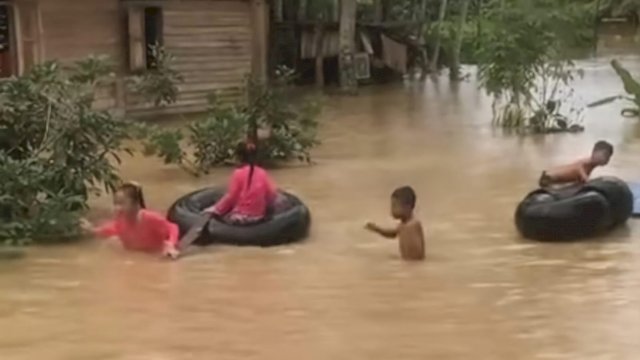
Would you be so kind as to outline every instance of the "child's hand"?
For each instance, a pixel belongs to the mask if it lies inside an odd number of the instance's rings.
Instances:
[[[214,214],[215,210],[215,206],[210,206],[212,207],[207,208],[202,211],[202,214],[206,214],[210,215]]]
[[[82,217],[79,221],[80,229],[88,233],[93,232],[94,227],[93,226],[87,219],[83,218]]]
[[[166,244],[163,253],[164,256],[170,258],[173,260],[179,259],[178,258],[180,254],[179,250],[172,244]]]

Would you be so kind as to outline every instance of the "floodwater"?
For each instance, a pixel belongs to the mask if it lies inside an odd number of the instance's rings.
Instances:
[[[301,359],[307,360],[468,359],[638,359],[640,327],[640,223],[631,221],[627,227],[595,241],[567,244],[536,244],[519,238],[511,221],[516,203],[533,187],[542,168],[588,153],[593,142],[603,138],[615,144],[616,152],[610,166],[597,172],[639,180],[640,122],[618,116],[622,103],[589,110],[585,114],[586,133],[522,138],[503,134],[490,128],[490,102],[471,80],[453,88],[443,76],[441,81],[365,89],[359,98],[329,98],[322,120],[322,146],[315,151],[316,166],[294,166],[272,172],[279,185],[303,197],[313,212],[314,223],[310,239],[297,245],[268,249],[216,247],[201,250],[177,262],[163,261],[151,256],[123,252],[115,241],[93,241],[56,247],[32,248],[24,260],[0,263],[0,360],[78,360]],[[396,186],[411,184],[418,191],[418,213],[427,230],[427,260],[422,263],[401,262],[396,244],[363,231],[365,221],[389,222],[389,194]],[[223,182],[230,170],[225,168],[198,180],[158,161],[136,157],[123,164],[123,175],[144,183],[151,208],[164,209],[181,194],[208,185]],[[576,85],[578,100],[584,103],[621,92],[620,82],[607,64],[612,55],[618,56],[636,73],[640,73],[640,56],[618,51],[616,37],[602,42],[609,51],[599,58],[578,63],[587,73]],[[109,198],[96,201],[95,214],[107,213]]]

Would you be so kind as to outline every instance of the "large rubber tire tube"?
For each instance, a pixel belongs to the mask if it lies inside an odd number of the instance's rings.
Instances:
[[[284,198],[281,205],[276,206],[275,211],[271,211],[264,221],[249,225],[232,225],[215,218],[211,219],[198,240],[194,244],[202,246],[216,243],[243,246],[258,246],[265,247],[286,244],[304,239],[308,234],[311,221],[310,212],[300,199],[289,193],[281,192],[278,197]],[[176,201],[171,207],[168,213],[168,219],[179,226],[181,234],[186,233],[202,216],[201,212],[221,199],[226,190],[222,188],[206,188],[186,195]]]
[[[626,182],[614,177],[601,177],[590,181],[584,186],[583,191],[594,191],[598,192],[608,199],[612,214],[612,226],[626,222],[633,210],[634,201],[634,197]]]
[[[615,227],[624,223],[631,215],[633,203],[633,196],[626,183],[618,179],[609,177],[591,180],[582,186],[566,188],[558,191],[541,189],[534,191],[527,195],[517,208],[515,216],[516,227],[525,238],[543,241],[568,241],[591,237],[608,231]]]

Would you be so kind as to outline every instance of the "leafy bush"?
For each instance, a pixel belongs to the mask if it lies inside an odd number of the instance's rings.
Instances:
[[[256,137],[256,133],[259,128],[269,129],[270,136],[266,139],[261,139],[259,162],[267,165],[274,162],[296,160],[306,162],[311,162],[310,150],[317,145],[317,123],[316,118],[319,112],[319,105],[306,100],[298,102],[291,101],[291,90],[289,86],[293,74],[287,70],[279,70],[280,80],[269,87],[249,81],[248,90],[248,99],[247,103],[222,104],[212,96],[209,108],[203,119],[192,122],[188,127],[186,136],[182,130],[166,129],[155,129],[146,146],[146,155],[156,155],[162,157],[166,163],[178,164],[195,173],[207,173],[212,167],[232,163],[235,159],[235,148],[238,142],[248,138]]]
[[[567,102],[573,91],[568,87],[575,76],[580,76],[581,72],[576,70],[567,50],[577,45],[583,44],[589,37],[584,33],[589,24],[585,20],[588,8],[584,3],[547,0],[505,0],[504,6],[496,4],[485,9],[482,25],[482,35],[479,39],[477,56],[479,64],[479,79],[482,86],[494,99],[494,123],[502,127],[522,129],[535,132],[561,131],[580,128],[579,124],[571,124],[580,121],[578,112],[572,108],[569,115],[577,117],[571,119],[560,114],[561,104]]]
[[[608,97],[597,101],[588,105],[588,107],[594,107],[610,103],[619,99],[623,99],[633,104],[634,107],[628,108],[624,108],[621,115],[633,117],[640,115],[640,84],[633,77],[628,70],[621,65],[619,61],[614,59],[610,63],[622,81],[624,90],[627,95],[617,95]]]
[[[108,112],[93,109],[94,90],[110,73],[103,59],[91,57],[65,69],[57,62],[49,62],[38,66],[24,76],[10,79],[0,84],[0,170],[3,180],[0,205],[0,240],[13,240],[36,239],[51,235],[61,235],[73,230],[78,210],[84,209],[90,193],[112,188],[119,179],[114,164],[120,161],[119,152],[129,150],[124,147],[124,141],[130,138],[127,123]]]
[[[85,208],[85,198],[80,195],[71,195],[63,186],[53,187],[60,175],[69,172],[64,169],[64,165],[48,162],[46,158],[13,159],[0,151],[0,175],[3,180],[0,186],[0,216],[2,220],[0,226],[0,241],[16,245],[25,243],[31,240],[40,241],[73,237],[77,235],[78,218],[81,210]]]
[[[173,103],[177,100],[178,92],[177,84],[184,81],[183,76],[172,67],[175,59],[172,54],[166,52],[164,48],[156,44],[150,46],[150,53],[153,60],[149,70],[140,71],[134,76],[128,79],[128,86],[134,94],[138,94],[142,96],[144,101],[153,103],[156,107]]]
[[[236,145],[247,134],[249,122],[247,114],[243,112],[238,107],[221,105],[213,97],[205,120],[193,122],[188,128],[189,134],[189,140],[194,149],[195,164],[200,172],[206,172],[214,166],[234,160],[234,153]]]
[[[34,241],[60,240],[78,235],[78,218],[87,207],[89,195],[113,190],[120,180],[116,169],[122,153],[131,153],[125,142],[145,133],[143,126],[129,122],[108,111],[94,109],[94,99],[97,88],[112,83],[112,67],[108,59],[101,57],[90,57],[65,67],[56,62],[49,62],[36,66],[27,74],[0,82],[0,176],[2,180],[0,187],[0,242],[19,243]],[[160,66],[152,75],[141,74],[132,81],[146,98],[151,91],[156,104],[171,101],[174,96],[168,88],[175,87],[171,82],[179,78],[167,68]],[[159,84],[163,84],[162,91],[153,91]]]

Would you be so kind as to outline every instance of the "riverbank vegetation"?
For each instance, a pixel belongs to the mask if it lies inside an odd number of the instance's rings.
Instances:
[[[134,153],[128,145],[140,141],[147,144],[149,154],[162,156],[166,162],[185,164],[188,153],[197,172],[205,172],[230,160],[237,143],[262,126],[270,130],[271,135],[264,143],[264,162],[297,159],[310,162],[310,148],[317,144],[315,129],[317,109],[312,103],[304,102],[299,106],[292,104],[286,83],[268,87],[261,84],[252,84],[247,102],[223,105],[213,101],[205,119],[191,124],[188,128],[188,150],[183,150],[182,131],[166,131],[118,116],[113,111],[96,109],[95,104],[96,94],[102,86],[113,81],[112,67],[106,58],[90,57],[69,66],[51,61],[37,66],[24,75],[0,82],[0,225],[0,243],[11,245],[72,239],[79,237],[79,219],[86,210],[89,197],[113,190],[120,180],[117,166],[121,161],[121,156]],[[156,48],[158,63],[153,69],[130,78],[128,83],[130,90],[156,106],[174,102],[178,93],[176,87],[182,77],[171,69],[171,56]],[[283,78],[292,77],[291,72],[282,72]]]
[[[579,2],[564,2],[541,0],[514,0],[498,2],[483,11],[482,29],[477,51],[478,75],[481,85],[493,99],[494,124],[506,128],[529,132],[542,133],[564,131],[580,131],[579,114],[575,109],[563,109],[563,103],[570,102],[573,91],[570,83],[582,73],[575,68],[569,50],[589,43],[591,25],[589,14],[590,7]]]
[[[0,240],[16,243],[73,237],[77,235],[77,223],[80,213],[85,210],[89,196],[113,188],[118,180],[117,165],[122,154],[131,151],[125,145],[125,141],[131,139],[130,123],[106,110],[95,110],[93,106],[96,90],[110,78],[111,68],[104,59],[91,57],[66,67],[56,62],[49,62],[36,66],[28,74],[0,82],[0,175],[2,179],[0,187]]]
[[[632,75],[618,60],[615,59],[611,61],[612,67],[620,78],[622,82],[624,91],[626,92],[626,95],[613,95],[590,104],[589,107],[595,107],[611,103],[618,100],[625,100],[634,106],[625,108],[621,111],[621,115],[629,117],[636,117],[640,115],[640,83],[634,79]]]
[[[295,75],[290,69],[280,68],[277,72],[275,78],[269,86],[248,79],[246,92],[248,96],[245,102],[225,104],[219,102],[213,93],[210,99],[210,105],[203,118],[192,122],[185,128],[174,129],[154,128],[145,144],[146,155],[162,157],[166,164],[177,164],[193,174],[205,174],[217,166],[233,163],[235,159],[235,150],[237,143],[249,137],[258,142],[260,150],[258,162],[264,165],[273,165],[280,162],[295,160],[307,163],[311,162],[310,150],[319,143],[317,136],[317,118],[320,108],[313,98],[296,96],[292,81]],[[269,136],[257,137],[260,131],[266,132]]]
[[[340,38],[359,39],[359,35],[375,39],[380,33],[406,48],[409,74],[410,79],[425,79],[429,74],[435,77],[446,68],[452,81],[460,81],[469,77],[461,71],[461,64],[477,65],[480,85],[494,100],[493,123],[497,126],[525,133],[543,133],[569,131],[580,131],[581,110],[573,107],[571,82],[582,75],[571,60],[577,49],[591,49],[596,33],[594,27],[601,10],[615,5],[605,1],[585,0],[416,0],[357,0],[356,19],[340,17]],[[332,0],[301,0],[297,1],[275,1],[290,7],[293,2],[300,8],[311,8],[320,4],[336,3]],[[298,15],[295,21],[303,25],[308,21],[323,21]],[[376,50],[369,54],[374,63],[381,55]],[[345,22],[358,24],[356,33]],[[345,72],[341,61],[338,71]],[[316,59],[316,73],[321,62]],[[342,29],[351,29],[346,34]],[[307,14],[303,11],[296,14]]]

